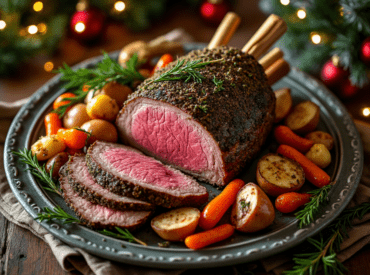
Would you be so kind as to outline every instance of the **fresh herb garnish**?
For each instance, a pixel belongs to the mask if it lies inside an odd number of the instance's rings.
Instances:
[[[28,169],[31,173],[44,183],[46,184],[46,186],[42,186],[43,189],[53,192],[59,195],[61,195],[56,183],[52,178],[52,174],[53,170],[52,168],[49,173],[47,172],[45,168],[45,164],[44,163],[42,167],[38,161],[36,155],[32,155],[32,151],[25,148],[23,151],[19,149],[19,152],[14,152],[12,153],[20,157],[20,161],[30,166]]]
[[[299,221],[299,227],[301,228],[313,222],[314,222],[315,218],[317,214],[321,209],[322,205],[326,203],[327,201],[328,194],[332,186],[331,185],[327,185],[323,187],[318,189],[315,189],[307,193],[314,195],[311,198],[310,202],[307,203],[302,210],[296,212],[296,216]]]
[[[204,113],[207,113],[208,108],[206,107],[208,106],[196,105],[196,109],[197,108],[201,109]]]
[[[46,222],[50,222],[54,219],[58,220],[62,220],[64,224],[75,223],[80,223],[80,220],[65,212],[60,206],[56,206],[53,210],[47,207],[43,208],[43,212],[42,213],[38,213],[37,217],[35,219],[40,221],[41,222],[45,220]]]
[[[213,78],[213,82],[216,86],[216,90],[215,91],[216,93],[222,90],[224,90],[226,89],[222,86],[224,81],[220,80],[217,79],[215,75]]]
[[[126,62],[126,66],[123,67],[109,57],[107,53],[103,52],[103,60],[97,64],[96,68],[91,69],[81,68],[74,71],[67,64],[63,64],[63,66],[56,71],[62,74],[61,80],[67,81],[64,87],[66,89],[76,89],[74,92],[77,97],[70,98],[66,98],[63,100],[69,100],[69,103],[58,108],[55,112],[62,116],[68,107],[82,101],[89,92],[82,88],[85,86],[90,88],[87,89],[96,91],[100,89],[109,82],[116,81],[124,85],[131,85],[136,80],[142,80],[146,79],[136,70],[139,61],[136,53]]]
[[[99,233],[101,233],[105,235],[121,239],[127,240],[130,242],[135,242],[146,246],[148,245],[144,242],[136,238],[126,229],[124,229],[124,230],[118,227],[115,227],[115,229],[119,232],[117,233],[104,229],[103,231],[99,231]]]
[[[198,71],[198,70],[212,63],[220,62],[223,59],[219,59],[215,60],[203,62],[202,60],[186,61],[185,60],[177,61],[176,65],[171,69],[165,72],[156,78],[146,83],[146,87],[147,86],[153,83],[164,81],[168,81],[185,80],[186,83],[192,80],[198,83],[202,83],[202,80],[206,78]]]
[[[247,202],[246,204],[245,200],[241,200],[240,203],[240,205],[242,209],[249,208],[250,204],[250,202]]]
[[[297,254],[293,259],[296,265],[290,270],[283,273],[291,275],[315,274],[321,264],[325,274],[345,274],[346,269],[336,256],[336,252],[340,250],[340,245],[343,241],[345,237],[348,237],[347,229],[351,227],[351,223],[355,218],[362,219],[364,215],[370,211],[370,203],[363,203],[355,207],[344,210],[339,217],[338,217],[316,237],[307,240],[317,251],[301,254]]]

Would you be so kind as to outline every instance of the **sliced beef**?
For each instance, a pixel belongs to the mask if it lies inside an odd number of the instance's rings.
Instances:
[[[134,230],[144,224],[150,216],[152,212],[148,211],[125,211],[115,210],[89,202],[89,201],[79,196],[77,192],[74,191],[68,180],[68,177],[62,173],[60,176],[60,185],[64,199],[69,206],[73,209],[82,222],[88,226],[96,229],[120,227],[121,228],[126,228],[130,230]]]
[[[143,154],[139,151],[133,148],[119,144],[97,141],[90,146],[86,155],[87,165],[90,173],[99,184],[113,192],[118,194],[132,197],[168,208],[186,205],[198,206],[204,203],[208,200],[208,194],[206,188],[198,183],[192,178],[175,169],[164,165],[160,162]]]
[[[80,196],[93,203],[108,207],[109,208],[120,210],[154,210],[155,206],[147,202],[141,201],[136,199],[118,195],[109,191],[109,190],[104,188],[100,185],[96,183],[95,179],[91,176],[86,165],[85,155],[75,155],[69,159],[67,166],[68,178],[69,182],[73,188]]]
[[[162,73],[174,67],[175,61],[143,82],[125,104],[116,120],[116,124],[121,138],[124,143],[137,148],[143,152],[213,185],[223,186],[238,174],[248,162],[254,158],[259,151],[272,127],[274,118],[275,98],[262,67],[253,57],[234,48],[224,46],[214,49],[207,49],[194,51],[178,59],[187,61],[202,60],[202,61],[221,60],[210,64],[198,71],[205,77],[200,84],[192,80],[187,82],[183,80],[152,82]]]

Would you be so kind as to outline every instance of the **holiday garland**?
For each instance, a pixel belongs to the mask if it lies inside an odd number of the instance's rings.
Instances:
[[[288,25],[288,30],[284,37],[280,40],[279,45],[290,54],[290,60],[292,64],[303,70],[311,72],[317,72],[323,64],[327,60],[334,56],[339,63],[334,65],[340,66],[349,73],[349,79],[354,86],[361,87],[369,83],[368,71],[370,67],[367,60],[366,53],[364,58],[364,47],[362,43],[370,36],[370,1],[366,0],[333,0],[329,1],[317,0],[302,1],[286,0],[261,0],[260,6],[265,12],[274,13],[284,18]]]

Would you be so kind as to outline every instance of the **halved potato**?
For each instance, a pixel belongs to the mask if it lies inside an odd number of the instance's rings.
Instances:
[[[305,181],[305,176],[304,172],[302,168],[296,161],[292,160],[280,155],[271,153],[266,155],[260,159],[257,165],[257,169],[256,176],[257,182],[264,191],[268,195],[276,197],[284,193],[297,191],[301,188]]]
[[[291,95],[291,90],[288,88],[282,88],[275,91],[274,92],[276,98],[275,113],[275,120],[274,122],[276,123],[280,121],[288,115],[293,105],[293,103]]]
[[[199,221],[200,216],[200,212],[197,208],[189,207],[185,207],[176,209],[170,211],[159,215],[152,219],[151,224],[152,229],[162,238],[169,241],[182,241],[188,236],[194,233]]]
[[[315,130],[319,122],[320,114],[320,108],[316,104],[311,101],[304,101],[294,106],[293,110],[286,118],[285,123],[290,129],[299,134],[305,134]]]
[[[233,206],[231,214],[231,222],[235,227],[236,230],[243,232],[249,233],[258,231],[263,229],[267,227],[272,224],[275,218],[275,211],[273,205],[268,197],[259,186],[253,183],[248,183],[240,190],[237,196],[236,201]]]

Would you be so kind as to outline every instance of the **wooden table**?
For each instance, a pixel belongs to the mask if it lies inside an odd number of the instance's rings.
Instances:
[[[68,65],[73,65],[87,58],[100,55],[102,49],[108,52],[120,49],[126,44],[136,40],[149,41],[176,28],[182,28],[193,37],[195,41],[208,43],[217,27],[211,26],[202,21],[197,10],[192,10],[181,6],[172,8],[167,17],[147,31],[139,33],[133,33],[126,29],[122,23],[109,22],[104,39],[101,43],[88,46],[80,44],[70,37],[66,37],[62,42],[58,51],[51,57],[41,55],[34,58],[20,69],[18,74],[9,78],[0,78],[0,100],[11,102],[31,95],[49,79],[55,75],[44,71],[43,64],[47,61],[52,60],[57,68],[65,61]],[[0,216],[0,274],[33,274],[37,275],[44,274],[72,274],[61,269],[48,246],[30,232],[19,227],[7,221],[1,214]],[[228,45],[241,48],[262,23],[266,17],[258,8],[258,1],[239,1],[234,9],[242,18],[242,23]],[[344,264],[352,274],[367,274],[370,269],[370,246],[367,246]],[[346,101],[345,105],[354,118],[365,120],[359,110],[367,105],[370,106],[368,90],[362,92],[352,100]],[[260,266],[255,274],[264,274]]]

